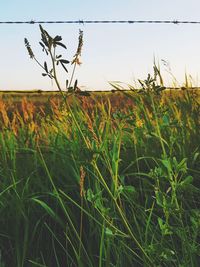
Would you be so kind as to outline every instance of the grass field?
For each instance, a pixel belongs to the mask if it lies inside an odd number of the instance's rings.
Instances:
[[[168,266],[187,267],[198,267],[200,260],[200,138],[200,105],[199,90],[165,90],[159,94],[149,91],[140,93],[130,92],[90,93],[91,96],[71,95],[64,104],[58,93],[13,93],[0,93],[0,249],[0,267],[26,267],[30,266],[63,267],[115,267],[128,266],[149,267]]]

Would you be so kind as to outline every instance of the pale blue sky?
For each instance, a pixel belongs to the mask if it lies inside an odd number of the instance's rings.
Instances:
[[[152,72],[153,60],[154,56],[159,60],[163,59],[169,61],[173,73],[181,85],[184,79],[185,71],[193,76],[195,85],[197,85],[200,72],[200,25],[144,25],[134,24],[90,25],[48,24],[42,26],[52,35],[61,35],[65,44],[67,45],[66,58],[70,60],[76,49],[79,28],[84,31],[84,43],[82,55],[82,64],[76,73],[80,85],[92,89],[101,90],[110,89],[108,81],[121,81],[131,84],[134,80],[146,78],[148,72]],[[194,0],[100,0],[0,0],[0,21],[31,20],[128,20],[199,20],[200,0]],[[0,90],[20,90],[37,89],[52,90],[56,88],[48,78],[42,77],[40,68],[29,58],[25,49],[23,39],[27,37],[35,53],[41,61],[45,59],[38,44],[40,34],[38,25],[10,25],[0,24],[0,34],[1,38],[0,47],[1,58],[0,63]],[[170,83],[170,77],[161,65],[166,82]],[[64,74],[60,72],[60,79],[65,80]]]

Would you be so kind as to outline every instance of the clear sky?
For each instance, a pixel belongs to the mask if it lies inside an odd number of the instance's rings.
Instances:
[[[78,68],[76,75],[80,85],[90,89],[102,90],[109,89],[108,81],[118,81],[133,84],[134,80],[146,78],[148,72],[152,72],[152,68],[154,56],[160,62],[166,82],[170,82],[170,76],[162,65],[161,60],[163,59],[169,62],[173,73],[181,85],[184,79],[185,72],[192,75],[195,85],[199,84],[198,79],[200,72],[200,25],[168,25],[132,24],[92,25],[46,24],[42,26],[52,35],[61,35],[68,48],[64,53],[67,59],[71,59],[76,50],[79,29],[84,30],[84,44],[82,54],[82,65]],[[200,20],[200,0],[80,0],[0,0],[0,21],[15,20],[25,21],[36,20],[132,20]],[[41,61],[45,59],[38,44],[40,37],[38,24],[30,25],[10,25],[0,24],[0,34],[1,38],[0,47],[0,90],[22,90],[37,89],[52,90],[56,88],[47,77],[41,77],[41,69],[28,56],[24,44],[24,36],[28,39],[35,53]],[[60,72],[60,79],[65,80],[64,74]]]

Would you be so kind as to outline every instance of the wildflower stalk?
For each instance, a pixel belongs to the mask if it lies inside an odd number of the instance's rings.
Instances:
[[[74,59],[73,59],[71,64],[74,65],[73,68],[72,73],[69,84],[69,88],[70,88],[73,80],[76,68],[77,65],[81,65],[80,58],[82,50],[83,42],[83,31],[79,30],[79,40],[77,50],[74,56]]]
[[[64,71],[68,73],[68,70],[65,65],[70,63],[71,62],[67,60],[63,58],[62,59],[62,55],[56,55],[56,46],[60,46],[66,50],[66,46],[62,43],[61,44],[62,37],[57,35],[54,38],[49,35],[47,31],[43,29],[44,28],[40,25],[39,25],[41,33],[41,42],[38,43],[42,46],[43,53],[44,51],[48,57],[49,54],[51,61],[51,68],[49,69],[47,65],[46,60],[43,65],[35,56],[31,47],[26,37],[24,40],[27,50],[29,55],[31,59],[34,59],[39,66],[43,69],[44,73],[42,73],[42,76],[46,76],[55,81],[56,85],[62,96],[64,100],[66,100],[66,96],[64,94],[59,81],[57,73],[57,65],[61,65]],[[70,89],[74,76],[77,65],[81,65],[80,60],[81,52],[83,44],[83,31],[79,30],[79,40],[77,50],[71,63],[71,65],[74,65],[73,68],[69,84],[67,78],[66,83],[66,89],[70,92],[75,91],[77,87],[77,80],[76,80],[74,85],[73,90]]]

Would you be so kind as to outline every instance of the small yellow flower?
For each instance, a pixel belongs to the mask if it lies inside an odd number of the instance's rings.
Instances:
[[[36,128],[35,122],[34,124],[34,121],[31,121],[28,126],[29,129],[32,134],[35,130]]]
[[[141,119],[137,119],[136,122],[136,127],[140,128],[141,127],[145,124],[144,123]]]

